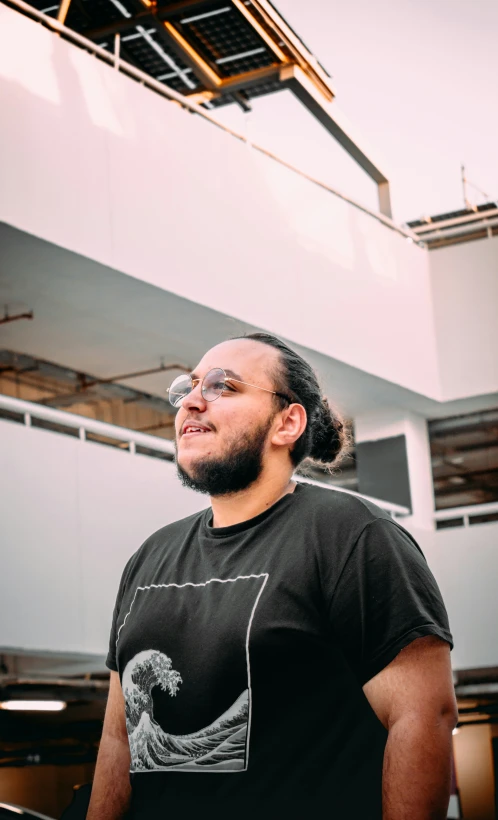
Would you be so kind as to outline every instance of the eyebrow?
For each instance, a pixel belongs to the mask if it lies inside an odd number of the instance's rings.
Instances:
[[[230,369],[226,368],[222,368],[228,377],[242,382],[243,381],[240,375]],[[200,378],[199,377],[195,372],[191,372],[190,376],[192,380],[196,380]]]
[[[225,371],[226,375],[236,380],[243,381],[240,375],[233,371],[229,369],[225,369]]]

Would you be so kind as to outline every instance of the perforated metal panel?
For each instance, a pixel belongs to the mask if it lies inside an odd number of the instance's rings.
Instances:
[[[274,62],[274,55],[251,26],[234,6],[225,5],[212,10],[207,17],[206,14],[183,18],[180,22],[179,29],[188,41],[205,61],[214,66],[218,75],[223,78],[230,77],[259,68],[270,65]]]
[[[115,47],[115,35],[119,34],[120,57],[167,86],[183,94],[210,92],[215,98],[204,103],[209,107],[218,107],[235,101],[243,105],[252,98],[277,92],[281,87],[277,71],[283,60],[276,55],[269,40],[276,35],[248,1],[244,3],[252,16],[249,21],[231,0],[184,0],[180,3],[169,0],[149,5],[149,0],[71,0],[65,24],[112,53]],[[32,0],[33,7],[57,18],[59,4],[50,5],[50,0]],[[269,79],[267,75],[260,79],[253,73],[275,67],[274,75]],[[225,83],[241,77],[241,81],[236,90],[226,87]],[[278,47],[282,56],[287,49],[281,42]]]
[[[83,34],[98,26],[108,25],[122,20],[125,15],[109,0],[74,0],[70,5],[65,24],[69,27]],[[131,4],[128,0],[123,0],[122,6],[131,16],[133,12]]]

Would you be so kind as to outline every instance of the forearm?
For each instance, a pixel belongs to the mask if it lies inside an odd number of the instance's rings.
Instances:
[[[92,794],[86,820],[121,820],[126,817],[129,806],[131,791],[129,778],[130,760],[130,754],[128,742],[111,736],[104,736],[101,741],[92,789]]]
[[[446,820],[449,799],[451,778],[452,733],[453,723],[451,716],[442,716],[438,719],[422,720],[419,716],[408,715],[399,720],[390,728],[384,757],[383,778],[383,820]]]

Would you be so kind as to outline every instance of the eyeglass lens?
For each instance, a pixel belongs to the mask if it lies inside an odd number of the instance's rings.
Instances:
[[[203,398],[207,401],[213,401],[220,397],[225,387],[225,380],[226,376],[224,370],[220,368],[214,368],[207,373],[202,381],[201,391]],[[183,400],[193,389],[193,384],[191,376],[186,374],[178,377],[174,380],[169,389],[169,399],[171,404],[176,407],[180,406]]]

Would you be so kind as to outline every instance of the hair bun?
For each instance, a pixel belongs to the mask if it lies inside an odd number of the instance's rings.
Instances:
[[[347,450],[348,437],[341,417],[334,411],[332,411],[326,398],[322,398],[322,402],[312,423],[312,445],[309,457],[314,460],[331,466],[337,462],[339,454],[345,454]]]
[[[308,362],[298,353],[280,339],[270,334],[261,331],[234,338],[242,338],[264,344],[276,350],[279,359],[269,362],[269,370],[276,388],[282,393],[292,397],[292,401],[300,404],[305,408],[307,416],[307,424],[302,434],[289,451],[292,466],[296,467],[308,458],[330,467],[336,466],[347,452],[351,437],[339,414],[331,409],[327,400],[322,395],[316,373]],[[279,410],[283,410],[288,402],[277,395],[275,405]]]

